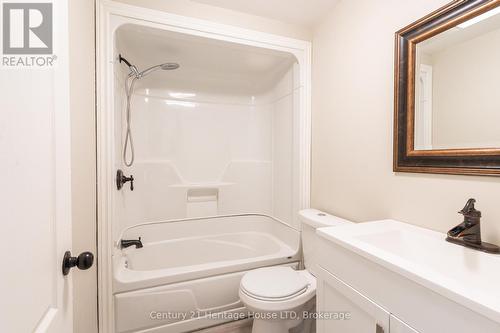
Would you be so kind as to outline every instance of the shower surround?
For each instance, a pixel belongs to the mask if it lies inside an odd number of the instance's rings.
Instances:
[[[238,297],[239,282],[244,272],[260,267],[277,265],[300,266],[300,225],[296,211],[309,206],[309,99],[310,43],[273,36],[214,25],[206,32],[210,23],[183,18],[182,22],[175,16],[109,2],[103,10],[101,35],[106,56],[101,61],[101,83],[107,87],[99,102],[99,166],[100,222],[99,226],[101,278],[100,322],[103,332],[182,332],[205,328],[231,321],[231,314],[246,313]],[[181,66],[173,71],[156,70],[136,81],[130,100],[130,128],[134,142],[135,158],[132,166],[125,165],[122,153],[127,133],[126,80],[132,68],[119,60],[120,54],[139,70],[166,63],[177,63]],[[127,184],[118,190],[112,177],[119,169],[134,179],[134,190]],[[190,313],[196,316],[152,319],[151,311]],[[143,248],[120,248],[121,239],[139,240]]]

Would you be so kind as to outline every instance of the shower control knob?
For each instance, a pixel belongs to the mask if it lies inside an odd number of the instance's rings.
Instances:
[[[90,268],[93,264],[94,259],[94,255],[90,252],[85,252],[81,253],[78,257],[72,257],[70,251],[66,251],[63,258],[62,269],[63,275],[67,275],[72,267],[76,267],[81,270],[86,270]]]
[[[120,190],[123,186],[125,183],[130,182],[130,190],[133,191],[134,189],[134,179],[133,175],[130,175],[130,177],[126,177],[121,169],[119,169],[117,170],[116,179],[116,185],[118,190]]]

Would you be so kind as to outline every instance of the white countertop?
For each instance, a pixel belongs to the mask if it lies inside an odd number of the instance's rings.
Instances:
[[[358,254],[429,289],[493,320],[500,323],[500,255],[485,253],[447,242],[445,234],[433,231],[393,220],[378,221],[317,229],[317,234],[324,238]]]

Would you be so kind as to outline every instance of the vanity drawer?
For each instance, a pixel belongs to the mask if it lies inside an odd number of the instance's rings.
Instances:
[[[326,315],[317,319],[317,327],[318,333],[338,332],[349,333],[363,332],[370,333],[384,333],[389,332],[390,313],[386,310],[339,279],[324,269],[320,267],[317,270],[317,307],[318,313]]]

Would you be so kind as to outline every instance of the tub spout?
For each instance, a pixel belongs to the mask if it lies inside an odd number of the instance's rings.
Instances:
[[[135,245],[136,249],[138,248],[142,248],[143,246],[141,239],[141,237],[140,237],[136,240],[121,240],[120,243],[122,249],[125,248]]]

